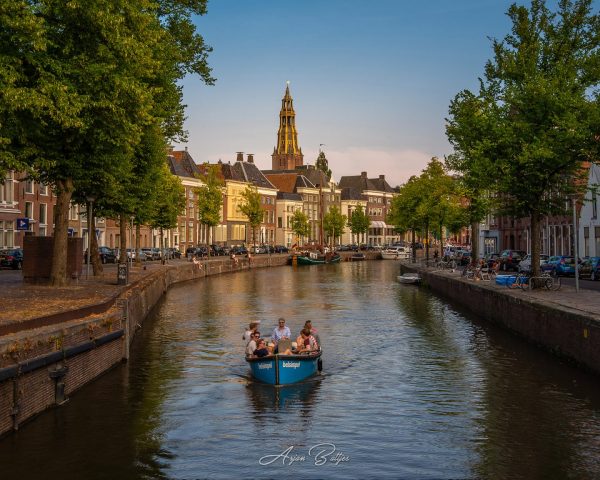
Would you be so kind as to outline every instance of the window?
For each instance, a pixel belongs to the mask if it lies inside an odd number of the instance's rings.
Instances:
[[[34,193],[34,182],[31,180],[29,179],[25,181],[25,193],[32,194]]]
[[[39,207],[39,222],[42,226],[47,224],[47,204],[40,204]]]
[[[596,191],[592,191],[592,218],[595,219],[597,218],[597,209],[598,203],[597,198]]]
[[[27,218],[33,219],[33,203],[31,202],[25,202],[25,209],[24,216]]]
[[[39,191],[40,195],[44,195],[44,196],[48,195],[48,186],[40,183],[39,187]]]
[[[600,256],[600,226],[596,226],[595,229],[595,254],[596,256]]]

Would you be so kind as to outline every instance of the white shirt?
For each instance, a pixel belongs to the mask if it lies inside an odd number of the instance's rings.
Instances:
[[[253,355],[257,347],[256,341],[253,339],[251,339],[248,343],[246,347],[246,355]]]

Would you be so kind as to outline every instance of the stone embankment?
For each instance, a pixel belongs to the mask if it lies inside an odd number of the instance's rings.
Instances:
[[[68,289],[56,289],[40,286],[24,286],[22,282],[2,285],[0,318],[0,435],[16,429],[25,421],[48,408],[65,402],[74,391],[120,362],[128,359],[130,345],[136,330],[171,285],[208,276],[245,271],[249,269],[280,266],[287,262],[287,255],[255,256],[250,266],[247,259],[240,259],[235,262],[225,257],[198,262],[176,261],[168,265],[150,264],[146,267],[138,267],[132,274],[133,281],[129,286],[116,287],[116,268],[106,269],[111,273],[110,282],[95,279],[81,282]]]
[[[492,322],[510,330],[541,347],[590,371],[600,374],[600,294],[591,290],[583,290],[576,292],[574,288],[566,286],[557,291],[542,289],[527,291],[496,285],[494,281],[476,281],[463,277],[459,271],[439,270],[404,263],[401,268],[405,272],[418,272],[423,279],[423,284],[427,286],[434,292],[468,309],[484,319]]]

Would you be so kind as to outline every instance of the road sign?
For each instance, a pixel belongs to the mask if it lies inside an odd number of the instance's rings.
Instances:
[[[25,231],[29,230],[29,218],[17,218],[17,230],[20,231]]]

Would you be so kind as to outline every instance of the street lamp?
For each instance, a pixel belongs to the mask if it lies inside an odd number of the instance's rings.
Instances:
[[[576,292],[579,292],[579,279],[578,254],[578,234],[576,212],[576,205],[578,197],[577,193],[569,196],[572,202],[573,218],[573,230],[574,252],[575,274],[575,284]]]
[[[95,221],[93,226],[91,224],[91,220],[93,217],[93,204],[95,200],[95,196],[87,196],[86,199],[89,205],[88,212],[87,224],[88,230],[88,241],[87,258],[86,275],[86,279],[90,278],[89,277],[89,272],[91,260],[92,236],[92,234],[95,234]]]

